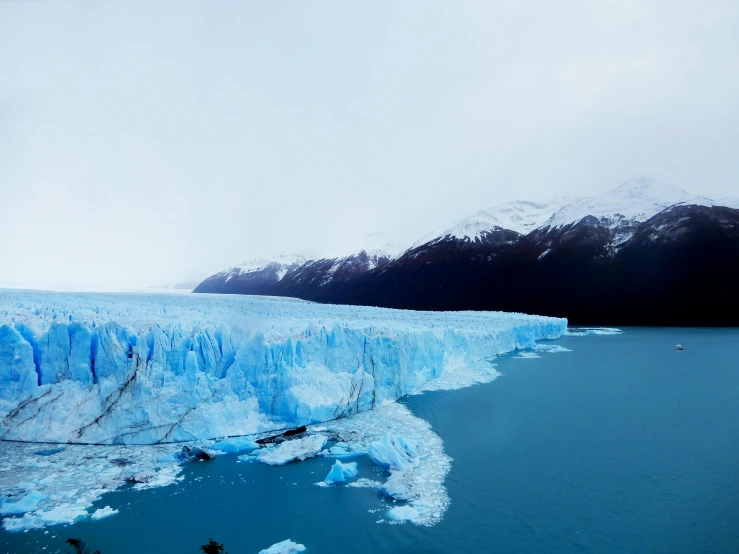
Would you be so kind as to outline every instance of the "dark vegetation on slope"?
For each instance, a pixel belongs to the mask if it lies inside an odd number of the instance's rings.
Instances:
[[[229,554],[225,552],[223,544],[218,543],[211,538],[207,544],[200,546],[200,550],[205,554]],[[82,539],[68,538],[65,542],[73,547],[73,554],[90,554],[90,550]],[[101,554],[100,550],[96,550],[93,554]]]
[[[542,228],[523,236],[508,230],[490,234],[483,242],[469,242],[449,238],[417,247],[375,269],[344,276],[325,282],[324,269],[318,261],[289,271],[282,280],[259,281],[258,276],[224,282],[213,276],[199,285],[194,292],[211,292],[289,296],[327,303],[367,305],[422,310],[504,310],[567,317],[573,325],[739,326],[739,210],[724,207],[676,206],[663,211],[630,231],[630,238],[623,243],[619,230],[613,231],[592,216],[558,229]]]

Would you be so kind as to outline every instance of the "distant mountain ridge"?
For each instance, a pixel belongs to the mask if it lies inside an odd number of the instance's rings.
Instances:
[[[227,269],[208,278],[195,288],[194,292],[213,292],[232,293],[233,289],[241,287],[248,291],[243,294],[257,294],[280,295],[273,292],[287,275],[291,281],[304,281],[316,286],[322,286],[336,279],[345,279],[374,269],[401,256],[408,246],[382,233],[377,232],[362,237],[350,244],[345,245],[323,254],[312,251],[290,254],[281,253],[271,258],[249,260],[239,265]]]
[[[735,316],[712,317],[706,303],[692,302],[683,313],[673,310],[663,291],[669,290],[677,298],[693,298],[691,287],[707,287],[739,307],[739,293],[724,279],[733,276],[739,281],[739,198],[712,199],[694,196],[676,187],[641,177],[630,180],[600,196],[576,199],[564,197],[541,203],[518,201],[482,210],[403,249],[397,246],[392,252],[367,248],[338,258],[284,258],[263,266],[247,265],[211,276],[194,291],[291,296],[323,302],[361,304],[401,308],[439,310],[503,310],[565,316],[577,323],[716,325],[739,324]],[[671,267],[671,274],[662,274],[665,267]],[[557,301],[547,295],[558,295]]]

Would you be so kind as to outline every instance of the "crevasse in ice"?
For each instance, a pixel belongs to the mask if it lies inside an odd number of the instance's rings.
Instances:
[[[0,438],[8,440],[116,444],[150,444],[242,435],[326,421],[368,410],[420,389],[425,383],[447,372],[514,349],[533,347],[536,340],[557,338],[566,332],[567,320],[518,314],[475,312],[436,313],[315,304],[291,299],[209,295],[80,294],[0,290]]]

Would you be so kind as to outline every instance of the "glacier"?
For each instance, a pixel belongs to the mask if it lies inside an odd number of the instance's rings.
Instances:
[[[250,450],[239,459],[277,465],[318,455],[344,459],[365,454],[389,472],[384,483],[360,477],[348,486],[374,487],[397,503],[385,516],[391,521],[435,525],[450,503],[443,483],[452,462],[428,424],[394,401],[407,394],[458,388],[496,379],[494,357],[508,351],[537,349],[536,340],[557,338],[567,333],[567,320],[518,314],[473,312],[447,313],[411,312],[374,308],[322,305],[292,299],[206,295],[81,294],[0,290],[0,438],[4,439],[0,467],[0,506],[6,531],[19,531],[115,515],[109,507],[90,512],[93,501],[129,482],[139,489],[170,485],[180,481],[182,443],[189,449],[235,454]],[[278,444],[261,446],[254,440],[273,431],[307,425],[307,434]],[[354,479],[354,463],[337,462],[335,474]],[[67,443],[65,448],[46,448],[24,442]],[[542,350],[558,351],[551,344]]]
[[[418,391],[439,378],[444,379],[508,351],[533,348],[537,340],[558,338],[568,331],[565,319],[505,313],[473,312],[416,312],[364,307],[324,305],[286,298],[190,295],[62,293],[0,290],[0,439],[71,444],[154,444],[233,437],[324,422],[367,411]],[[487,378],[496,377],[491,367]]]

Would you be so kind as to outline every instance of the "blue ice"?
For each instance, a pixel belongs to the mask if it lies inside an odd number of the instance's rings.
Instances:
[[[10,497],[0,498],[0,514],[6,515],[15,514],[20,514],[36,510],[41,502],[46,499],[46,495],[38,491],[32,491],[22,496],[16,497]]]
[[[336,460],[325,480],[325,483],[330,484],[345,482],[356,477],[358,474],[357,463],[355,462],[342,463],[340,460]]]
[[[566,332],[567,320],[519,314],[479,312],[418,312],[364,307],[323,305],[288,299],[226,295],[85,294],[0,290],[0,439],[68,443],[143,444],[199,440],[252,434],[327,421],[365,411],[419,390],[424,384],[455,369],[517,349],[533,348],[537,340],[558,338]]]

